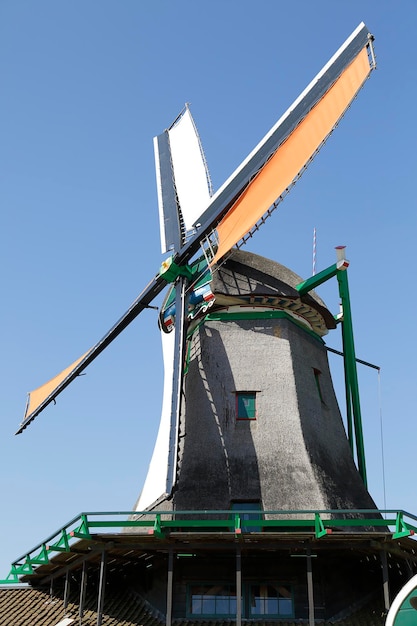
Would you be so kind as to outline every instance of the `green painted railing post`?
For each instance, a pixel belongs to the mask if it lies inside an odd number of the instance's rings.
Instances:
[[[68,537],[74,538],[74,537],[82,539],[89,539],[90,537],[88,519],[86,514],[80,514],[81,523],[76,529],[69,532],[69,535],[65,528],[63,531],[63,535],[65,535],[65,540],[68,546]]]
[[[158,512],[155,517],[154,524],[152,529],[151,532],[153,534],[157,537],[163,537],[164,534],[163,531],[161,523],[161,516]]]
[[[324,526],[323,522],[318,512],[316,512],[315,515],[315,534],[318,539],[323,537],[327,535],[327,531]]]
[[[82,532],[86,534],[87,535],[89,535],[89,531],[87,515],[83,514],[81,514],[81,518],[82,522],[80,529],[80,532]]]

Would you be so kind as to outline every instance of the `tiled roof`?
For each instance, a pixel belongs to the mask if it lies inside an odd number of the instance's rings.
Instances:
[[[26,588],[0,588],[0,626],[56,626],[65,616],[74,618],[73,626],[78,626],[78,606],[76,597],[72,597],[65,613],[62,598],[50,598],[48,591],[28,587]],[[111,591],[107,589],[102,622],[103,626],[163,626],[164,618],[151,610],[150,606],[136,594],[128,590]],[[320,622],[322,626],[383,626],[385,620],[381,606],[377,603],[363,608],[345,619],[325,622]],[[231,620],[173,620],[174,626],[234,626],[235,622]],[[83,626],[96,626],[97,621],[96,604],[96,598],[91,598],[87,600],[82,622]],[[278,621],[279,626],[300,626],[308,623],[308,620],[297,620],[293,621]],[[256,626],[277,626],[277,622],[262,620],[256,620]],[[243,620],[246,624],[249,620]]]
[[[0,626],[56,626],[65,616],[74,618],[73,626],[78,626],[79,621],[77,598],[72,596],[65,612],[62,598],[51,598],[47,591],[28,587],[26,588],[0,588]],[[164,622],[154,615],[146,603],[141,601],[139,597],[128,590],[115,592],[108,590],[106,594],[102,622],[103,626],[161,626]],[[82,624],[86,626],[97,626],[96,599],[90,598],[86,602]]]

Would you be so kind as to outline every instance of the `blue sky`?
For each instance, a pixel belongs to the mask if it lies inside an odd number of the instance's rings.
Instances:
[[[162,363],[155,311],[145,311],[68,390],[19,437],[13,435],[24,414],[26,392],[45,382],[87,350],[113,325],[159,268],[161,261],[152,138],[170,124],[188,101],[202,138],[215,190],[238,165],[363,19],[374,35],[378,66],[332,137],[279,209],[247,248],[286,264],[306,279],[312,272],[312,229],[317,228],[317,271],[334,263],[334,245],[346,244],[357,356],[381,367],[380,385],[376,371],[361,367],[359,373],[370,491],[378,505],[417,512],[413,480],[416,370],[415,291],[413,287],[413,263],[417,226],[415,193],[417,129],[413,113],[417,98],[416,61],[417,6],[414,0],[286,3],[273,0],[152,1],[2,0],[0,7],[0,71],[2,87],[0,106],[0,202],[2,259],[0,453],[1,462],[0,579],[7,575],[11,562],[82,511],[130,510],[141,490],[157,430],[161,405]],[[335,283],[319,291],[334,313],[339,309]],[[340,361],[332,356],[336,387],[344,404]],[[336,331],[326,339],[330,347],[340,348],[340,334]],[[382,446],[384,450],[385,488],[382,467]]]

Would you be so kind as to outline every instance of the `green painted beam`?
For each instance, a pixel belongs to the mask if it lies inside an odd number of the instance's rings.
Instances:
[[[278,310],[273,309],[266,311],[251,311],[227,312],[221,311],[208,313],[204,319],[210,321],[228,321],[232,320],[259,319],[286,319],[301,328],[307,333],[319,341],[324,343],[320,336],[290,315],[290,314],[283,310]]]
[[[341,267],[340,268],[340,263],[336,263],[331,266],[325,269],[295,286],[295,289],[299,292],[300,296],[307,294],[310,291],[314,289],[328,280],[335,276]]]
[[[300,295],[304,295],[333,277],[337,277],[343,313],[341,320],[345,378],[345,390],[348,438],[353,457],[356,445],[356,453],[358,469],[364,483],[367,487],[367,478],[362,421],[356,363],[350,302],[347,273],[348,261],[342,259],[328,268],[297,285],[296,288]]]
[[[367,487],[367,479],[365,454],[359,391],[356,362],[352,320],[347,271],[338,271],[337,277],[339,288],[339,294],[341,299],[343,316],[342,327],[343,350],[344,356],[345,370],[346,390],[348,405],[351,403],[351,407],[353,419],[358,469],[364,483]]]

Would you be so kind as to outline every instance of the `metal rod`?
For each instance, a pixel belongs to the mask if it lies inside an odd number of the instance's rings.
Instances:
[[[172,620],[173,591],[173,550],[170,550],[168,554],[168,564],[167,587],[166,614],[166,626],[171,626]]]
[[[362,360],[358,358],[355,358],[355,361],[358,363],[377,370],[380,371],[381,368],[378,366],[369,362]],[[326,346],[327,351],[338,355],[344,357],[344,353],[335,349]]]
[[[107,552],[103,549],[102,554],[100,568],[99,591],[98,595],[97,616],[97,623],[96,621],[97,626],[102,626],[102,617],[104,602],[105,589],[106,569]]]

